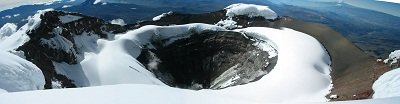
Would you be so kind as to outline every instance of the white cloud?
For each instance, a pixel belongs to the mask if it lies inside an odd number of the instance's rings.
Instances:
[[[396,3],[400,3],[400,0],[376,0],[379,1],[389,2]]]
[[[1,1],[0,6],[0,11],[4,11],[3,10],[15,7],[22,5],[32,4],[37,3],[44,3],[52,1],[60,1],[58,0],[3,0],[5,1]]]

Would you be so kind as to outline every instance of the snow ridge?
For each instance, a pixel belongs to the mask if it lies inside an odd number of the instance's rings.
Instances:
[[[30,62],[6,51],[0,50],[0,57],[1,55],[0,62],[0,89],[3,89],[9,92],[23,91],[32,90],[40,90],[44,89],[45,80],[43,75],[41,71],[37,66]]]
[[[227,12],[226,11],[226,16],[231,17],[238,15],[245,15],[251,18],[251,17],[255,17],[260,16],[265,18],[266,19],[273,19],[277,18],[277,14],[267,6],[257,5],[253,4],[249,4],[237,3],[238,4],[233,4],[226,7],[225,9]]]

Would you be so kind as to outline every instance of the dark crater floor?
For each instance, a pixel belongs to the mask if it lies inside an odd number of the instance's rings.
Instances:
[[[167,43],[168,40],[153,40],[152,44],[156,48],[143,48],[141,53],[137,59],[150,71],[155,74],[156,77],[165,83],[173,87],[197,90],[200,89],[218,89],[249,83],[257,80],[272,70],[276,63],[278,57],[268,58],[268,53],[258,48],[257,44],[262,41],[249,38],[242,34],[237,32],[223,31],[215,32],[217,31],[203,31],[205,32],[191,34],[191,37],[177,40],[171,43]]]

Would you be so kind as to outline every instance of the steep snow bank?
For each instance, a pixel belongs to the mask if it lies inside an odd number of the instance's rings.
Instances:
[[[258,5],[252,4],[247,4],[239,3],[237,4],[233,4],[225,8],[227,12],[226,11],[226,16],[231,17],[238,15],[245,15],[249,17],[253,17],[260,16],[265,18],[266,19],[273,19],[277,18],[277,14],[267,6]]]
[[[1,50],[0,53],[1,58],[0,59],[0,89],[2,89],[6,90],[10,92],[20,91],[33,90],[39,90],[44,88],[45,81],[44,83],[44,77],[40,69],[36,66],[30,62],[19,57],[13,54]]]
[[[373,88],[374,92],[373,98],[379,98],[396,97],[400,97],[400,68],[396,68],[398,69],[394,69],[388,72],[379,77],[379,79],[375,81],[372,88]]]

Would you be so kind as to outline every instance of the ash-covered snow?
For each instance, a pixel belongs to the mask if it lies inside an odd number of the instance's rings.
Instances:
[[[375,81],[372,87],[374,91],[373,98],[381,98],[396,97],[400,97],[400,68],[396,68],[398,69],[394,69],[385,73],[381,76]]]
[[[83,17],[72,15],[63,15],[65,16],[60,16],[58,17],[61,22],[65,24],[66,23],[67,23],[81,19]]]
[[[152,19],[154,21],[160,20],[162,18],[173,13],[174,12],[170,11],[166,13],[162,13],[162,14],[157,16]]]
[[[109,23],[123,26],[126,25],[126,24],[123,19],[115,19],[113,20]]]
[[[9,92],[23,91],[32,90],[40,90],[44,88],[44,86],[45,82],[44,77],[41,71],[37,66],[30,62],[6,51],[0,50],[0,57],[1,55],[0,62],[0,89],[3,89],[8,91]]]
[[[396,50],[390,53],[388,58],[384,60],[384,63],[388,64],[387,63],[393,64],[397,63],[400,59],[400,50]]]
[[[226,7],[225,9],[227,12],[226,11],[226,16],[231,17],[233,17],[237,15],[245,15],[249,17],[255,17],[260,16],[265,18],[266,19],[273,19],[277,18],[277,14],[267,6],[251,4],[236,3],[238,4],[233,4]]]

